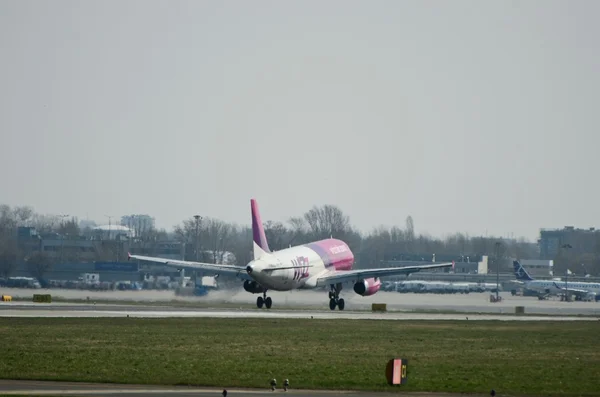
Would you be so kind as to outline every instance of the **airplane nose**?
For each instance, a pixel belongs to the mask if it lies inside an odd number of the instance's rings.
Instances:
[[[246,270],[248,274],[252,273],[253,269],[254,268],[250,265],[249,264],[246,268]]]

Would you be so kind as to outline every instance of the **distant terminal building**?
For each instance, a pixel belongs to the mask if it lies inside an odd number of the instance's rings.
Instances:
[[[540,259],[547,259],[545,260],[555,259],[558,254],[561,247],[568,243],[571,247],[571,254],[595,253],[599,247],[600,241],[600,231],[595,228],[583,229],[576,228],[572,226],[567,226],[562,229],[540,229],[540,238],[538,242],[540,249]]]
[[[137,255],[154,256],[167,259],[181,260],[185,249],[182,243],[178,241],[172,240],[170,241],[159,241],[153,244],[135,244],[130,247],[130,253]]]
[[[425,256],[415,256],[403,255],[405,258],[399,259],[385,260],[381,262],[380,266],[400,267],[422,265],[426,262],[436,263],[449,262],[455,261],[454,269],[448,269],[425,271],[419,273],[436,272],[446,273],[450,272],[464,274],[487,274],[489,270],[488,267],[488,256],[484,255],[462,256],[458,257],[449,255],[442,255],[438,256],[433,254],[428,256],[428,260],[423,260]]]
[[[519,262],[528,273],[534,278],[539,277],[548,277],[553,276],[553,260],[535,259],[518,259]]]

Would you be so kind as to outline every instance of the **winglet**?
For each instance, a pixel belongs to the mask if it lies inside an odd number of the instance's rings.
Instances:
[[[269,247],[259,211],[258,205],[255,199],[251,199],[252,228],[253,232],[253,236],[254,258],[256,259],[260,257],[266,253],[270,253],[271,251]]]
[[[131,255],[129,251],[127,254],[128,256],[128,260],[132,259],[131,258]]]
[[[455,268],[455,262],[453,259],[452,264],[452,270],[456,269]]]

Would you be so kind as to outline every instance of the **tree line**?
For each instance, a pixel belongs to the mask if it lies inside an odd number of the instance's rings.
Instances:
[[[302,215],[290,217],[286,222],[264,221],[265,231],[271,250],[279,250],[292,246],[332,237],[344,240],[356,255],[357,267],[367,268],[381,265],[381,261],[400,260],[431,260],[434,253],[437,260],[475,261],[483,255],[500,258],[503,271],[512,271],[509,258],[538,258],[537,245],[522,238],[510,240],[498,237],[470,236],[459,232],[445,238],[437,238],[424,233],[416,233],[414,219],[408,215],[404,226],[375,227],[368,233],[361,233],[352,224],[349,216],[335,205],[312,206]],[[143,227],[136,226],[136,238],[128,243],[132,246],[156,247],[158,242],[172,240],[185,243],[186,248],[184,259],[218,263],[228,260],[227,253],[231,253],[237,265],[244,265],[252,259],[252,231],[250,225],[240,225],[209,217],[191,217],[175,225],[172,230],[156,229],[146,221]],[[32,207],[0,205],[0,272],[5,276],[15,269],[13,264],[23,260],[36,273],[40,274],[54,260],[44,252],[34,251],[26,252],[18,245],[16,229],[20,226],[33,226],[41,235],[54,233],[69,238],[92,238],[92,224],[82,227],[76,218],[67,218],[36,213]],[[97,252],[97,260],[113,258],[116,251],[123,248],[122,244],[105,244]],[[595,271],[600,264],[595,255],[589,263],[588,272]]]

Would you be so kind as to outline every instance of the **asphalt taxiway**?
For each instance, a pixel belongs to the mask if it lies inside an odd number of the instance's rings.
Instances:
[[[65,396],[69,395],[92,396],[104,395],[117,396],[168,396],[175,395],[179,397],[198,396],[222,396],[223,388],[203,388],[180,386],[128,385],[102,384],[41,381],[6,381],[0,380],[0,395],[27,395],[31,396],[40,395]],[[326,397],[337,396],[360,397],[388,397],[397,396],[399,393],[377,392],[302,390],[294,390],[293,388],[284,393],[299,397]],[[285,392],[280,387],[274,392],[267,388],[263,389],[230,389],[225,387],[228,396],[271,396],[275,393],[281,393]],[[407,396],[431,397],[438,396],[450,397],[459,396],[464,397],[464,394],[434,393],[409,393],[403,392],[402,395]]]
[[[316,319],[344,319],[359,320],[363,319],[378,320],[470,320],[531,321],[598,321],[597,317],[560,316],[477,314],[473,313],[465,314],[392,312],[342,311],[309,310],[225,309],[169,308],[162,306],[154,306],[122,305],[46,303],[14,302],[1,302],[0,307],[0,317],[72,317],[81,318],[104,317],[134,317],[151,318],[196,317],[227,318]]]
[[[455,294],[449,295],[403,293],[381,291],[374,295],[367,297],[358,296],[352,291],[342,293],[346,303],[346,311],[370,311],[372,303],[385,303],[389,312],[425,311],[497,314],[513,314],[516,306],[524,306],[526,314],[551,315],[590,315],[600,317],[600,302],[563,302],[556,300],[539,300],[534,297],[513,296],[508,292],[501,292],[501,302],[490,302],[490,293]],[[178,296],[172,291],[147,290],[133,291],[97,291],[56,289],[42,290],[0,288],[0,293],[12,296],[16,300],[31,302],[33,293],[51,294],[55,303],[59,298],[101,303],[116,302],[132,302],[137,306],[162,305],[162,310],[172,310],[183,311],[191,306],[220,308],[227,307],[254,309],[257,296],[244,291],[230,290],[215,290],[204,296]],[[323,291],[295,290],[294,291],[269,293],[274,303],[272,310],[312,310],[329,312],[327,293]]]

